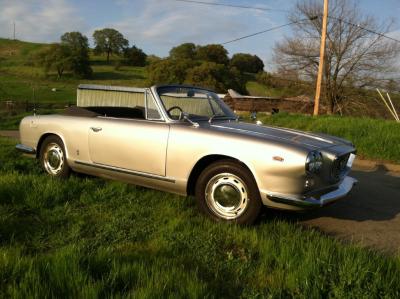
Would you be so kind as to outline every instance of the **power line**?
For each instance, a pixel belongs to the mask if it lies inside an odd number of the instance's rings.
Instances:
[[[251,9],[265,11],[272,11],[289,12],[289,10],[278,9],[274,9],[258,7],[253,6],[237,5],[225,3],[213,3],[204,1],[190,0],[174,0],[176,1],[189,3],[205,5],[220,6],[231,7],[245,9]],[[349,25],[357,27],[368,32],[391,40],[400,43],[400,40],[386,35],[385,33],[378,32],[373,30],[351,22],[343,19],[332,16],[328,16],[328,18],[337,20],[345,23]],[[258,32],[254,34],[255,35],[260,34],[265,32]],[[248,35],[250,36],[248,37],[253,36],[253,35]],[[317,16],[320,17],[321,15]]]
[[[350,22],[343,19],[331,16],[328,16],[328,18],[337,20],[352,26],[357,27],[361,29],[370,33],[375,34],[382,37],[389,39],[396,42],[400,43],[400,40],[390,37],[383,33],[378,32],[362,26],[361,25]]]
[[[257,35],[265,33],[271,31],[275,30],[288,26],[292,25],[296,23],[300,23],[306,21],[313,20],[318,17],[313,17],[309,19],[304,19],[296,21],[295,21],[285,24],[267,29],[254,33],[237,38],[236,38],[232,40],[221,43],[223,45],[231,43]]]
[[[267,8],[251,6],[241,5],[230,4],[224,3],[208,2],[204,1],[186,0],[174,0],[176,1],[189,3],[206,5],[217,6],[231,7],[235,8],[248,9],[264,11],[272,11],[285,12],[289,12],[288,10],[278,9]]]

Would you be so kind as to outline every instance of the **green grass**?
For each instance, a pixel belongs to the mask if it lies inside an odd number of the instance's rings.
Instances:
[[[243,227],[213,223],[199,214],[192,198],[186,198],[121,183],[82,176],[73,176],[64,182],[43,175],[34,159],[24,158],[14,150],[15,141],[3,138],[0,141],[0,297],[26,298],[67,297],[73,298],[124,297],[151,298],[167,297],[174,298],[278,298],[287,297],[310,298],[330,297],[343,298],[395,298],[400,296],[400,257],[383,255],[351,245],[345,245],[312,229],[307,229],[268,214],[263,216],[258,224],[252,227]]]
[[[97,56],[91,55],[91,59],[93,72],[93,77],[89,79],[79,79],[71,77],[71,74],[66,73],[59,81],[55,73],[44,74],[43,68],[33,65],[31,59],[35,52],[46,46],[46,44],[38,44],[26,42],[9,40],[0,38],[0,101],[4,100],[25,101],[33,102],[33,92],[35,96],[36,103],[59,103],[64,104],[76,102],[76,89],[79,84],[86,83],[93,84],[116,85],[143,87],[147,87],[147,75],[144,67],[121,66],[117,71],[114,66],[118,58],[113,56],[109,64],[107,63],[104,56]],[[54,87],[58,90],[55,92],[51,91]]]
[[[308,131],[316,132],[320,132],[337,136],[342,137],[351,141],[356,145],[358,155],[365,158],[389,161],[400,163],[400,124],[392,121],[377,119],[348,117],[332,116],[322,116],[316,117],[301,115],[290,115],[285,113],[281,113],[273,115],[266,115],[259,112],[258,117],[264,124],[292,128]]]
[[[256,81],[247,81],[246,86],[247,92],[248,90],[249,95],[254,96],[258,96],[275,97],[279,98],[284,97],[288,97],[298,95],[298,93],[292,89],[286,88],[275,88],[271,87],[261,84]]]

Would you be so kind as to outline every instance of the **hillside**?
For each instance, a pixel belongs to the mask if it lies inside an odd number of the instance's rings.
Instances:
[[[55,73],[51,73],[46,77],[42,68],[32,64],[32,57],[34,53],[47,46],[46,44],[41,44],[16,41],[5,39],[0,39],[0,100],[31,101],[33,96],[33,88],[36,100],[42,102],[53,102],[68,103],[75,102],[76,88],[78,84],[84,83],[114,85],[133,86],[143,87],[146,86],[146,72],[144,67],[137,67],[123,66],[116,70],[114,66],[116,59],[114,57],[110,64],[107,64],[104,57],[90,55],[93,72],[93,76],[90,80],[86,79],[80,80],[73,78],[67,74],[62,79],[57,80]],[[57,91],[55,92],[51,91],[54,87]]]

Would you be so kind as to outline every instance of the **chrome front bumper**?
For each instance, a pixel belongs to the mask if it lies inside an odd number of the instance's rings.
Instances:
[[[17,144],[16,147],[16,149],[23,153],[27,154],[32,155],[36,154],[36,150],[33,148],[26,146],[22,144]]]
[[[345,196],[350,192],[352,188],[358,181],[352,177],[346,176],[342,182],[338,186],[338,188],[330,192],[321,195],[318,199],[312,196],[303,198],[297,198],[292,196],[275,193],[271,193],[267,194],[268,199],[276,203],[277,203],[304,208],[315,208],[325,206],[336,201],[341,198]]]

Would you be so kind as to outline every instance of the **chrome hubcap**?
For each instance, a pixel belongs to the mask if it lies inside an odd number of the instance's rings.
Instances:
[[[206,187],[205,194],[206,203],[211,210],[218,216],[225,219],[234,219],[239,217],[245,210],[249,201],[247,188],[244,182],[236,175],[229,173],[222,173],[211,178]]]
[[[61,147],[58,144],[54,143],[50,143],[46,148],[44,155],[44,167],[47,172],[52,175],[56,175],[62,170],[64,163],[64,154]]]

